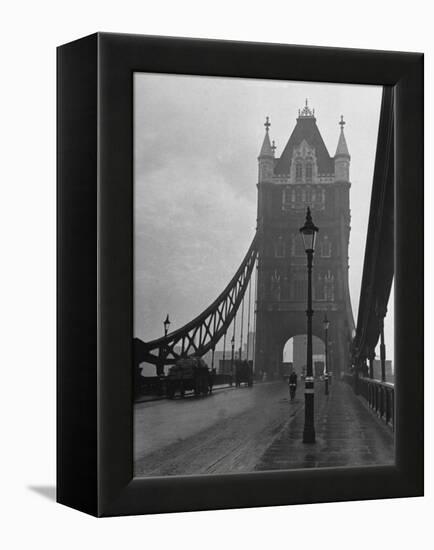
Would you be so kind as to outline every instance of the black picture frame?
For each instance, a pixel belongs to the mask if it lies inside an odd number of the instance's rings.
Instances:
[[[58,252],[57,501],[96,516],[107,516],[418,496],[423,495],[423,54],[407,53],[98,33],[58,48],[58,170]],[[244,474],[133,479],[133,377],[132,373],[133,305],[133,72],[144,72],[381,85],[393,87],[395,100],[395,208],[396,224],[395,297],[395,347],[397,408],[395,423],[396,465],[385,467],[342,468],[263,472]]]

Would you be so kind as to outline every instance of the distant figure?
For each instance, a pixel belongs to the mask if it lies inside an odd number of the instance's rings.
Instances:
[[[289,387],[290,399],[292,402],[295,397],[296,390],[297,384],[297,375],[295,371],[292,371],[292,372],[289,377],[288,381]]]

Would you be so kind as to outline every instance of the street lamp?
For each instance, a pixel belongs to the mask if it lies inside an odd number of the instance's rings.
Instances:
[[[327,360],[328,358],[328,364],[327,368],[328,372],[328,381],[330,387],[332,384],[333,378],[332,365],[334,364],[333,359],[333,349],[334,345],[333,341],[329,341],[328,344],[328,355]]]
[[[233,372],[234,358],[234,354],[235,338],[233,334],[231,341],[231,380],[230,385],[232,385],[233,381]]]
[[[327,315],[325,314],[323,323],[325,334],[325,372],[324,376],[325,380],[325,395],[329,394],[328,380],[329,376],[328,369],[328,331],[330,323],[329,322],[327,318]]]
[[[157,376],[164,376],[164,371],[165,359],[167,348],[166,344],[164,341],[163,343],[159,349],[159,360],[157,364]],[[169,327],[171,323],[169,319],[169,315],[167,314],[165,321],[163,322],[164,332],[164,337],[167,337]]]
[[[315,443],[314,412],[314,385],[312,353],[312,319],[313,315],[312,302],[312,267],[316,236],[318,229],[313,223],[310,209],[308,206],[304,226],[300,228],[300,233],[302,234],[305,251],[307,255],[307,271],[308,275],[307,298],[307,308],[306,312],[307,320],[307,359],[305,383],[305,420],[303,438],[303,443]]]
[[[169,315],[167,314],[166,318],[163,324],[164,326],[164,331],[165,337],[166,337],[168,333],[169,327],[171,323],[169,319]]]

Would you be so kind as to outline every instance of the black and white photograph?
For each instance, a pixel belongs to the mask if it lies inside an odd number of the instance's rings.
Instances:
[[[303,4],[285,0],[200,2],[196,0],[34,2],[23,0],[2,5],[2,210],[1,331],[2,505],[1,548],[8,550],[146,549],[155,550],[378,550],[404,550],[434,547],[433,371],[430,367],[430,335],[433,331],[434,256],[431,252],[434,221],[432,90],[434,45],[429,3],[418,0],[408,3],[328,1]]]
[[[277,470],[394,465],[394,442],[394,388],[393,223],[394,195],[379,176],[389,169],[383,153],[393,95],[381,86],[317,83],[142,73],[134,73],[134,475],[138,477],[246,473]]]

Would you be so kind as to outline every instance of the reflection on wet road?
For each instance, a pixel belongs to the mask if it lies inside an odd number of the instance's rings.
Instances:
[[[302,405],[301,392],[292,404],[288,399],[288,387],[283,381],[270,383],[258,384],[253,387],[230,388],[216,391],[212,396],[203,398],[188,397],[184,399],[166,400],[136,404],[134,412],[134,438],[135,476],[157,475],[181,475],[213,473],[235,473],[252,471],[264,452],[289,419],[295,415]]]

